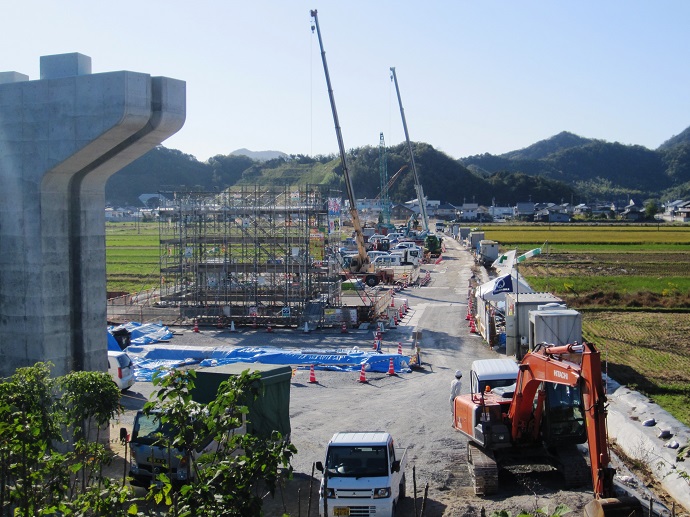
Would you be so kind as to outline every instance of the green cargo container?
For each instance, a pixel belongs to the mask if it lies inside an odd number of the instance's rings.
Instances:
[[[290,397],[290,385],[292,374],[292,367],[285,365],[270,365],[255,363],[235,363],[226,365],[200,369],[196,371],[197,376],[192,396],[195,401],[205,404],[215,399],[220,385],[228,376],[241,374],[245,370],[260,372],[262,388],[259,397],[254,400],[243,401],[249,410],[247,417],[248,423],[247,427],[248,432],[263,438],[268,438],[274,430],[280,432],[284,438],[289,439],[291,430],[289,413]]]

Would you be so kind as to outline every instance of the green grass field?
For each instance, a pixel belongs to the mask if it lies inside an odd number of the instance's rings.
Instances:
[[[690,226],[667,227],[622,225],[569,225],[513,226],[498,225],[482,227],[486,238],[498,241],[503,251],[517,248],[519,253],[542,246],[543,254],[523,262],[518,269],[536,291],[551,292],[564,300],[570,307],[582,311],[584,337],[598,346],[613,378],[646,394],[684,423],[690,426],[690,298]]]
[[[159,223],[106,223],[106,258],[107,292],[116,292],[135,293],[148,289],[159,287],[160,277]]]

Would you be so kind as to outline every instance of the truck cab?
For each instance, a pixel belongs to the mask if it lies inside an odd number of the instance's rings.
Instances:
[[[503,388],[515,384],[519,370],[518,365],[513,359],[487,359],[483,360],[473,361],[470,372],[470,384],[472,393],[480,393],[497,388]]]
[[[334,434],[327,446],[325,465],[318,461],[316,466],[323,474],[320,491],[319,516],[361,516],[392,517],[400,500],[405,497],[406,489],[405,467],[407,462],[406,449],[395,447],[392,436],[386,432],[343,432]],[[366,513],[362,513],[362,509],[366,509]]]

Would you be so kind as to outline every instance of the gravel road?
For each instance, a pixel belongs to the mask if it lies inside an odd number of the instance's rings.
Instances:
[[[591,498],[591,486],[570,492],[561,489],[559,476],[552,471],[532,472],[502,472],[499,482],[500,494],[483,499],[474,495],[466,463],[466,440],[451,427],[449,396],[450,384],[457,369],[468,372],[472,360],[499,357],[480,337],[470,334],[466,320],[468,288],[474,262],[468,251],[451,239],[446,239],[447,252],[439,264],[424,267],[432,273],[430,285],[419,288],[409,288],[399,293],[397,298],[407,298],[411,309],[399,327],[386,332],[383,337],[383,349],[395,352],[400,342],[406,355],[411,354],[414,331],[421,332],[422,369],[393,376],[377,373],[367,373],[367,383],[359,383],[359,374],[316,370],[317,383],[309,383],[309,370],[301,368],[293,379],[291,394],[292,440],[298,451],[293,462],[295,477],[272,497],[265,498],[265,516],[281,516],[284,510],[292,516],[317,516],[319,472],[311,479],[313,462],[324,460],[325,445],[335,432],[361,430],[365,431],[386,430],[392,434],[398,447],[408,447],[407,497],[398,508],[400,516],[420,515],[425,487],[429,486],[424,516],[476,516],[485,508],[487,516],[496,510],[509,510],[515,515],[519,510],[554,509],[558,503],[565,503],[577,513]],[[354,330],[342,335],[339,330],[320,330],[307,334],[297,330],[255,331],[232,333],[213,329],[194,334],[185,329],[170,344],[210,346],[215,345],[244,346],[269,345],[290,348],[341,348],[357,346],[364,349],[372,348],[372,330]],[[133,412],[150,392],[151,384],[137,383],[122,402],[129,409],[117,425],[130,425]],[[462,392],[470,392],[465,381]],[[415,480],[418,497],[413,498]],[[309,513],[310,483],[312,499]]]

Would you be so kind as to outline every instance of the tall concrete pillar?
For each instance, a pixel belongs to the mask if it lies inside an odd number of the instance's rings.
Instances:
[[[185,83],[179,80],[126,71],[92,74],[89,56],[74,53],[41,57],[41,79],[33,81],[15,72],[0,73],[0,377],[10,376],[17,367],[32,365],[38,361],[52,361],[54,375],[62,375],[73,370],[104,370],[106,366],[106,307],[104,189],[108,177],[150,150],[183,127],[186,111]]]

